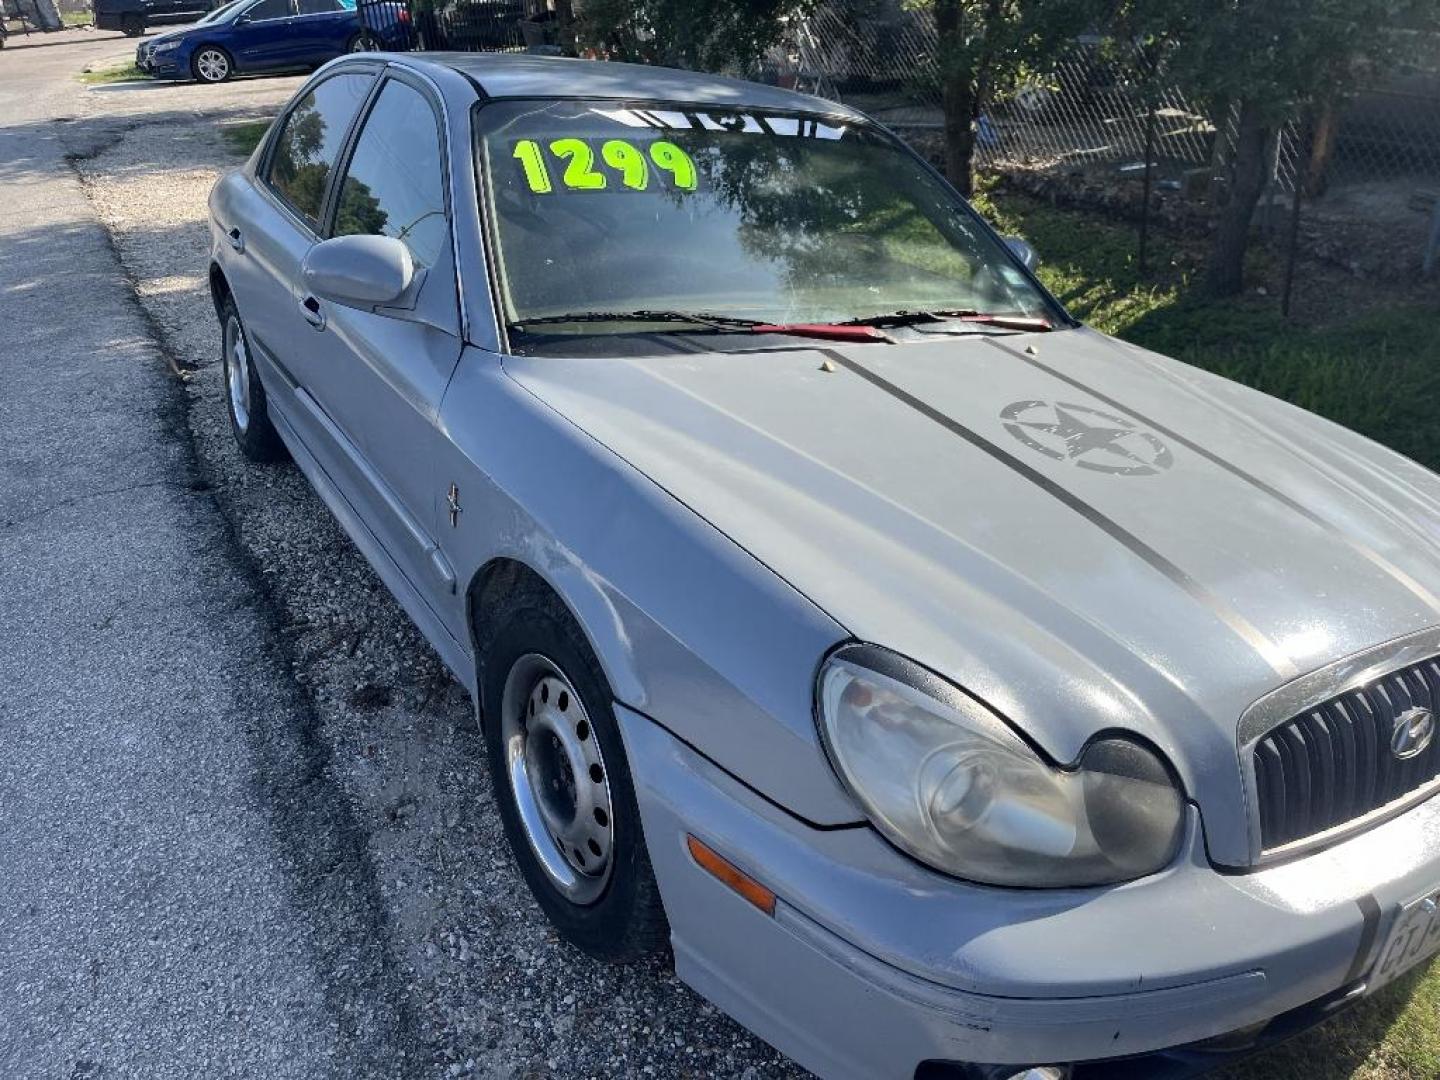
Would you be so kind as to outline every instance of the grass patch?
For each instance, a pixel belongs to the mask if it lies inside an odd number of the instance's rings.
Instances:
[[[1152,238],[1152,277],[1142,281],[1135,266],[1135,226],[992,189],[977,196],[976,205],[1003,233],[1025,236],[1041,255],[1040,277],[1073,313],[1098,329],[1234,379],[1335,420],[1435,469],[1440,463],[1440,335],[1434,303],[1390,303],[1382,287],[1354,304],[1339,299],[1309,322],[1283,320],[1275,296],[1248,295],[1222,300],[1204,298],[1191,286],[1200,266],[1201,248],[1164,236]],[[1440,1076],[1440,963],[1435,963],[1334,1018],[1311,1034],[1219,1074],[1217,1080],[1414,1080]],[[1275,273],[1261,255],[1254,268],[1256,281]]]
[[[1433,304],[1387,302],[1382,291],[1345,313],[1343,303],[1324,315],[1324,322],[1282,319],[1275,296],[1246,295],[1222,300],[1204,298],[1194,286],[1202,251],[1165,236],[1153,238],[1152,277],[1142,281],[1135,266],[1135,228],[1097,215],[1057,208],[1025,196],[991,190],[976,200],[1003,232],[1025,236],[1041,255],[1040,277],[1074,314],[1105,332],[1231,378],[1304,407],[1385,444],[1431,468],[1440,468],[1440,385],[1440,341]],[[1257,280],[1273,270],[1260,255],[1254,268]]]
[[[91,85],[130,81],[145,80],[150,78],[146,73],[142,71],[132,61],[124,64],[99,69],[82,71],[78,76],[79,80],[87,85]]]
[[[228,125],[222,129],[222,136],[228,148],[239,156],[245,157],[252,153],[270,126],[270,120],[256,120]]]
[[[93,20],[90,11],[60,12],[60,18],[63,26],[71,28],[90,25]]]

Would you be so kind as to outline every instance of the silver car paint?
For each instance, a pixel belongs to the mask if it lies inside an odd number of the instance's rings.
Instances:
[[[1334,442],[1333,426],[1189,368],[1083,330],[1007,339],[941,337],[923,344],[833,347],[830,373],[815,349],[739,355],[691,354],[600,363],[543,358],[506,361],[513,376],[725,532],[860,639],[884,643],[973,690],[1033,736],[1060,764],[1074,761],[1088,738],[1107,727],[1137,731],[1165,750],[1204,812],[1211,855],[1221,862],[1246,865],[1254,856],[1236,748],[1236,722],[1249,704],[1291,676],[1438,621],[1435,597],[1421,582],[1440,582],[1439,482],[1419,475],[1379,505],[1356,469],[1321,471],[1310,459],[1312,445]],[[1089,406],[1115,416],[1132,409],[1243,470],[1244,476],[1162,434],[1173,464],[1151,475],[1125,475],[1077,468],[1080,459],[1052,460],[1012,437],[1001,414],[1012,403],[1029,401]],[[847,359],[927,404],[1008,456],[1001,460],[844,366]],[[1351,435],[1352,452],[1373,469],[1396,457]],[[1017,463],[1075,498],[1069,503],[1016,468]],[[1271,415],[1284,416],[1284,436],[1267,430]]]
[[[420,348],[421,363],[402,365],[382,316],[332,307],[319,334],[300,317],[294,296],[264,298],[255,266],[284,278],[313,244],[254,179],[255,163],[220,182],[212,198],[214,255],[263,345],[257,359],[278,425],[303,469],[460,680],[474,690],[474,591],[490,568],[516,559],[548,581],[578,616],[619,698],[651,844],[675,845],[713,800],[663,813],[667,769],[701,773],[736,821],[724,850],[785,880],[787,900],[800,904],[832,874],[836,902],[812,917],[859,948],[936,985],[1024,997],[1112,994],[1268,970],[1270,987],[1258,1002],[1202,1013],[1216,1030],[1340,984],[1373,922],[1356,904],[1440,874],[1433,803],[1318,856],[1240,877],[1215,875],[1207,860],[1242,865],[1255,860],[1236,726],[1247,706],[1301,673],[1438,622],[1440,483],[1427,471],[1304,411],[1086,330],[988,340],[945,337],[893,346],[797,347],[762,354],[595,361],[503,356],[489,288],[468,123],[476,87],[446,65],[404,59],[436,96],[450,145],[459,334]],[[861,819],[820,752],[810,711],[814,671],[828,648],[853,635],[900,650],[984,696],[1062,763],[1102,728],[1134,730],[1167,752],[1198,808],[1184,858],[1165,874],[1113,890],[1025,895],[964,885],[913,865],[865,829],[812,830]],[[1005,410],[1025,401],[1084,406],[1148,431],[1170,455],[1164,467],[1141,475],[1101,471],[1049,456],[1010,433]],[[804,1061],[810,1034],[747,1017],[745,972],[723,967],[737,941],[676,919],[681,974]],[[1186,914],[1235,931],[1265,906],[1233,901],[1228,881],[1266,887],[1271,873],[1295,894],[1269,908],[1276,940],[1228,951],[1185,938],[1163,917],[1166,882],[1188,882]],[[668,906],[694,901],[696,921],[739,901],[698,880],[679,856],[653,854]],[[1154,943],[1118,963],[1092,948],[1057,972],[1053,956],[1086,934],[1123,940],[1129,923],[1154,919]],[[778,91],[711,79],[715,103],[761,107],[806,101]],[[575,93],[645,96],[629,74],[589,65]],[[337,332],[343,346],[308,367],[284,349]],[[1173,1018],[1129,1033],[1137,1050],[1193,1030]],[[777,849],[753,820],[758,813],[792,837]],[[225,237],[233,222],[248,223],[243,255]],[[463,509],[451,526],[444,497],[453,482]],[[1371,857],[1392,859],[1368,878],[1355,869]],[[667,97],[673,76],[658,74],[650,90]],[[1396,859],[1395,835],[1416,845]]]

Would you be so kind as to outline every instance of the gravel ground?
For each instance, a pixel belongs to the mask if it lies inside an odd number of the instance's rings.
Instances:
[[[519,877],[503,839],[470,703],[293,466],[258,467],[244,463],[232,445],[222,394],[216,326],[205,283],[205,199],[216,176],[239,161],[220,134],[223,125],[271,113],[298,85],[296,79],[244,80],[223,88],[185,86],[87,90],[72,143],[72,159],[171,364],[186,379],[186,430],[235,540],[269,600],[269,631],[312,710],[313,763],[350,808],[375,874],[381,916],[375,950],[390,958],[403,977],[407,1025],[423,1047],[423,1076],[800,1076],[803,1072],[678,983],[666,958],[627,968],[609,968],[583,957],[555,938]]]

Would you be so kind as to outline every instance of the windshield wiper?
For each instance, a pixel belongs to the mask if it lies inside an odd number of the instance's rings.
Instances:
[[[633,322],[686,323],[721,331],[745,331],[760,323],[756,320],[705,313],[694,313],[681,311],[642,309],[628,312],[608,311],[585,311],[521,319],[512,324],[512,328],[524,329],[530,326],[594,322]]]
[[[847,341],[889,341],[876,327],[854,323],[772,323],[752,319],[708,313],[642,309],[630,312],[590,311],[522,319],[512,324],[512,329],[525,330],[532,326],[592,322],[645,322],[690,324],[712,332],[727,333],[777,334]]]
[[[861,327],[896,327],[945,322],[955,320],[1022,331],[1045,332],[1054,329],[1053,324],[1045,318],[1001,313],[985,312],[975,309],[954,309],[948,310],[898,311],[849,320],[842,325]]]

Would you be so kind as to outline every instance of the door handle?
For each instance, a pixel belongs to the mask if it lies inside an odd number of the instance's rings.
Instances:
[[[324,330],[326,326],[326,316],[318,300],[312,296],[306,296],[298,302],[306,321],[317,330]]]
[[[227,239],[231,247],[238,253],[243,254],[245,250],[245,243],[242,234],[238,228],[232,228],[227,234]]]

